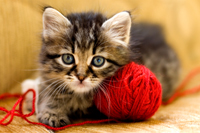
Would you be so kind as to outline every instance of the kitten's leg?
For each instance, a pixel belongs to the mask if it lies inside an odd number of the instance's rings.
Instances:
[[[24,93],[30,89],[34,89],[36,93],[36,95],[37,95],[39,80],[39,78],[38,78],[34,80],[28,79],[24,81],[23,82],[21,86],[22,86],[22,93]],[[31,111],[32,109],[33,94],[29,93],[28,93],[25,98],[25,106],[26,110],[27,110]]]
[[[67,104],[63,102],[66,100],[60,99],[58,97],[51,95],[53,96],[46,96],[40,95],[39,98],[38,103],[38,107],[37,118],[39,121],[40,122],[53,127],[61,127],[71,123],[67,115],[67,110],[65,108],[65,104]]]

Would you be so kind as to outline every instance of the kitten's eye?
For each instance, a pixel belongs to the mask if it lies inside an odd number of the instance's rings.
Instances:
[[[62,57],[63,62],[68,65],[73,64],[75,62],[74,57],[73,55],[69,54],[63,54]]]
[[[92,65],[94,65],[96,67],[100,67],[105,63],[105,59],[104,58],[100,56],[95,56],[97,57],[93,57],[92,61]]]

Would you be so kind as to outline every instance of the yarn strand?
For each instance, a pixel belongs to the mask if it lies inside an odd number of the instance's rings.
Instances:
[[[166,102],[162,102],[163,105],[167,105],[171,103],[176,99],[179,97],[181,97],[192,94],[199,92],[200,92],[200,85],[198,85],[192,88],[188,89],[184,91],[183,90],[189,82],[190,81],[197,75],[200,74],[200,67],[193,69],[186,77],[182,82],[177,88],[175,92]]]
[[[115,119],[107,119],[91,121],[85,121],[80,123],[67,125],[62,127],[53,127],[46,125],[42,123],[37,122],[33,122],[28,119],[28,117],[32,116],[35,112],[35,103],[36,91],[35,93],[34,89],[29,89],[28,91],[23,94],[11,94],[7,93],[0,95],[0,100],[5,99],[14,98],[18,98],[18,99],[11,110],[7,110],[6,108],[2,107],[0,107],[0,111],[2,111],[6,113],[6,115],[0,121],[0,125],[2,125],[6,126],[11,123],[13,119],[15,116],[20,117],[26,121],[31,124],[40,125],[52,130],[59,130],[70,127],[74,126],[78,126],[86,124],[91,124],[109,122],[113,121],[116,122],[121,122]],[[200,85],[194,87],[183,91],[183,90],[191,79],[198,74],[200,74],[200,67],[199,67],[190,72],[176,90],[175,92],[168,101],[162,103],[163,105],[167,105],[171,103],[176,99],[179,97],[182,97],[187,95],[197,93],[195,92],[200,92]],[[31,92],[33,93],[32,110],[30,113],[26,114],[23,113],[23,103],[26,96],[26,95]],[[17,108],[18,106],[18,110]]]
[[[59,130],[70,127],[74,126],[78,126],[86,124],[90,124],[101,123],[114,121],[115,122],[119,122],[118,120],[112,119],[107,119],[91,121],[85,121],[80,123],[72,124],[61,127],[53,127],[46,125],[42,123],[36,122],[32,122],[26,118],[32,116],[35,112],[35,103],[36,91],[35,93],[34,89],[30,89],[22,95],[18,94],[4,94],[0,95],[0,99],[4,99],[11,98],[16,97],[14,98],[19,98],[10,111],[4,108],[5,107],[0,107],[0,111],[7,113],[3,119],[1,120],[0,121],[0,125],[4,125],[5,126],[9,125],[12,121],[15,115],[16,116],[23,118],[26,121],[31,124],[40,125],[46,127],[48,129],[55,130]],[[32,102],[32,110],[31,112],[27,114],[23,114],[23,102],[25,98],[26,95],[31,92],[33,93],[33,98],[34,100]],[[5,122],[9,116],[10,116],[10,119],[6,122]],[[16,109],[19,104],[19,108],[18,110]]]

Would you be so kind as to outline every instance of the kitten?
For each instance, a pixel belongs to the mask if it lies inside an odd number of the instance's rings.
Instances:
[[[170,47],[166,44],[159,27],[145,24],[138,24],[132,25],[130,13],[125,11],[119,13],[108,19],[103,14],[90,12],[84,13],[70,14],[65,17],[61,13],[54,9],[49,7],[44,10],[43,17],[43,31],[42,36],[43,42],[40,55],[40,77],[37,81],[38,85],[38,90],[37,109],[36,113],[39,121],[53,127],[58,127],[70,124],[71,119],[75,117],[80,117],[86,115],[99,115],[93,106],[93,95],[96,91],[98,87],[102,87],[101,82],[108,77],[114,75],[117,70],[131,61],[135,61],[143,64],[150,68],[158,77],[163,86],[163,98],[167,98],[169,93],[174,88],[174,84],[177,80],[179,65],[176,55]]]

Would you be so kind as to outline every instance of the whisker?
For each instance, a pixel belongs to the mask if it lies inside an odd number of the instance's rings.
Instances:
[[[127,80],[129,77],[128,76],[123,79],[119,80],[118,79],[116,80],[112,80],[112,82],[119,82]],[[109,79],[105,79],[102,81],[111,81]]]
[[[131,84],[131,83],[125,85],[120,87],[115,86],[105,82],[102,82],[103,85],[104,83],[104,85],[112,87],[117,89],[124,88],[125,88]]]
[[[52,104],[55,100],[55,99],[57,96],[60,89],[58,86],[57,88],[55,88],[53,93],[52,93],[50,97],[51,97],[51,102]]]
[[[64,91],[65,89],[68,85],[69,84],[66,84],[63,86],[61,91]],[[64,98],[65,97],[62,97],[63,103],[65,103]]]
[[[63,85],[64,87],[65,82],[62,83],[62,84],[57,87],[53,93],[54,97],[53,96],[53,100],[54,102],[55,98],[59,93],[62,87]],[[55,91],[57,93],[54,94]]]
[[[122,99],[119,97],[121,101],[127,104],[130,104],[130,102],[127,102],[128,100],[127,101],[123,99]],[[118,87],[118,89],[123,89],[123,87]],[[101,84],[106,88],[104,83]],[[108,90],[108,92],[109,92],[109,91]]]
[[[109,96],[106,92],[106,91],[104,90],[108,88],[105,88],[103,84],[99,84],[100,90],[102,91],[106,98],[108,103],[108,114],[110,114],[110,109],[111,101]],[[108,117],[109,117],[109,116],[108,115]]]
[[[47,95],[49,95],[53,90],[52,88],[50,91],[47,91],[47,90],[50,86],[52,86],[52,85],[54,86],[57,85],[61,81],[57,80],[51,83],[50,85],[47,86],[45,89],[42,90],[41,92],[38,93],[38,95],[35,97],[38,98],[40,95],[44,93],[47,93],[42,97],[45,98]],[[54,84],[54,85],[53,84]]]
[[[51,78],[53,79],[46,80],[39,83],[40,84],[45,83],[52,80],[58,79],[60,78]]]
[[[48,95],[48,102],[50,98],[52,98],[53,95],[57,88],[55,89],[51,89],[50,93],[48,93],[47,97]],[[55,86],[64,81],[59,81],[55,84],[54,84],[53,88],[55,88]],[[50,94],[50,95],[49,96],[49,94]]]
[[[34,71],[45,70],[43,69],[25,69],[23,70],[21,71]]]

